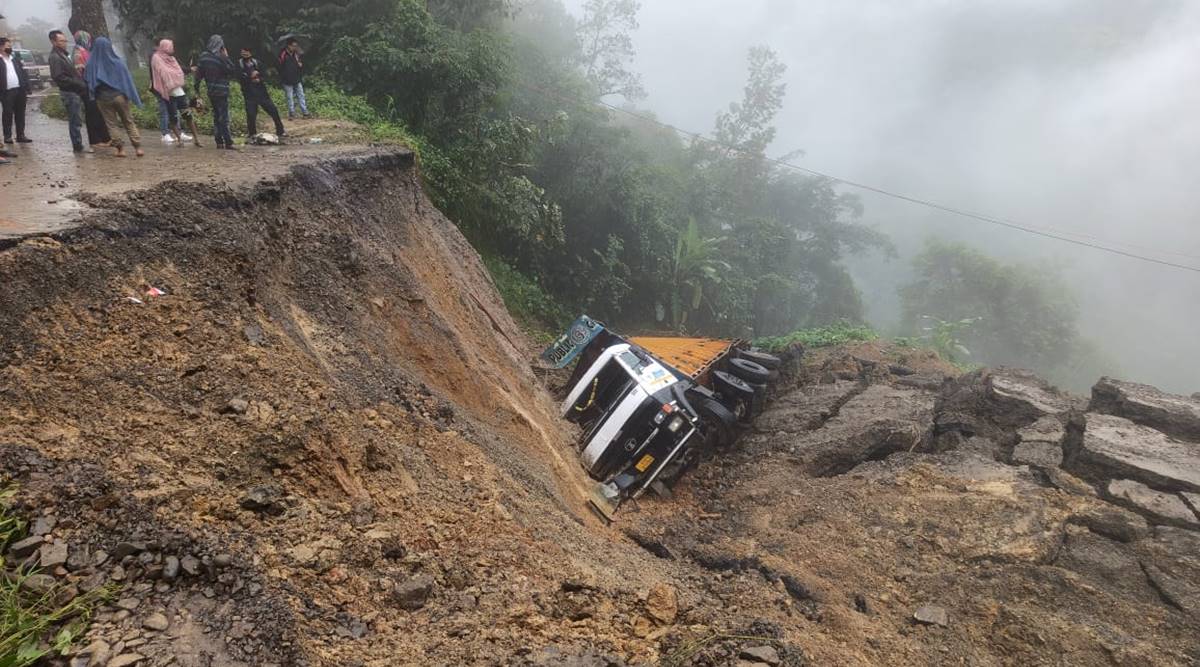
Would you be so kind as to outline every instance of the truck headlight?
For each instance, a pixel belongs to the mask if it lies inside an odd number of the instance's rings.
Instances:
[[[668,430],[672,432],[672,433],[677,432],[683,425],[684,421],[683,417],[677,416],[668,424]]]
[[[665,419],[666,413],[659,411],[655,416],[653,420],[656,425],[661,425]]]

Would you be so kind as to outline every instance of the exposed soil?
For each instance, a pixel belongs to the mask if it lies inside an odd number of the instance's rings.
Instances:
[[[1086,426],[1081,402],[1020,374],[958,373],[929,355],[875,343],[808,354],[735,449],[686,476],[672,497],[628,505],[609,528],[585,511],[585,485],[568,432],[530,364],[532,346],[514,325],[473,249],[423,196],[410,153],[367,152],[304,167],[245,188],[169,181],[131,194],[92,198],[80,228],[26,239],[0,251],[0,470],[17,483],[21,510],[41,522],[47,545],[30,558],[50,558],[62,544],[70,554],[49,573],[83,590],[111,581],[122,591],[97,617],[74,664],[179,665],[524,665],[1079,664],[1184,665],[1200,663],[1200,600],[1188,586],[1200,579],[1199,534],[1104,496],[1104,469],[1061,459]],[[1059,459],[1022,466],[1033,424]]]

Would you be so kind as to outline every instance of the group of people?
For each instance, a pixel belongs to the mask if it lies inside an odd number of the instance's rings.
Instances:
[[[257,135],[257,119],[260,108],[272,118],[276,135],[287,136],[283,123],[264,80],[264,67],[249,48],[242,48],[237,63],[230,58],[221,35],[212,35],[197,62],[186,71],[176,59],[173,40],[160,38],[150,59],[150,89],[158,103],[159,124],[164,143],[180,145],[189,141],[201,147],[196,125],[196,114],[205,111],[200,99],[202,85],[207,87],[207,96],[213,119],[213,137],[218,149],[235,150],[230,124],[229,99],[232,81],[239,81],[246,107],[248,136]],[[52,51],[49,59],[50,77],[58,89],[67,115],[70,139],[75,153],[90,152],[91,147],[113,147],[116,157],[126,157],[126,142],[137,157],[143,156],[142,139],[131,108],[143,104],[132,74],[107,37],[94,38],[84,29],[74,33],[74,47],[68,51],[68,37],[60,30],[49,32]],[[21,62],[13,60],[11,42],[0,36],[0,103],[3,107],[3,128],[5,144],[32,142],[25,134],[25,100],[31,90]],[[286,95],[289,121],[295,117],[297,106],[304,117],[310,117],[303,86],[304,65],[297,39],[289,38],[279,55],[277,65]],[[0,146],[0,165],[18,155]],[[194,78],[194,96],[189,98],[186,79],[189,72]]]

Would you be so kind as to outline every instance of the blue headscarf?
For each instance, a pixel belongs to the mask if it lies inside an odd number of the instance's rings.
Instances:
[[[132,76],[122,60],[115,52],[110,39],[102,36],[95,39],[84,73],[84,77],[89,89],[94,97],[98,84],[103,83],[117,90],[127,97],[130,102],[141,108],[142,103]]]

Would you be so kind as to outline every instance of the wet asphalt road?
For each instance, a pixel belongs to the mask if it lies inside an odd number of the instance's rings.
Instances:
[[[169,179],[236,186],[282,175],[293,165],[352,151],[356,147],[325,144],[270,147],[246,147],[240,152],[215,150],[212,137],[201,137],[204,147],[164,145],[157,130],[142,131],[144,158],[135,158],[127,146],[128,158],[114,158],[112,149],[97,149],[95,153],[76,154],[71,150],[67,122],[49,118],[40,111],[40,100],[45,91],[31,99],[27,116],[27,134],[35,143],[5,146],[20,156],[7,165],[0,165],[0,239],[61,231],[78,223],[83,205],[76,200],[81,193],[112,194],[148,187]]]

